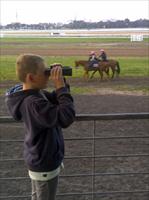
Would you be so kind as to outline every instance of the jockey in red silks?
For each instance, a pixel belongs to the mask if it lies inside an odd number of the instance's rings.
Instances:
[[[91,51],[89,55],[89,60],[88,58],[89,63],[89,67],[93,67],[95,65],[93,64],[98,64],[99,61],[97,57],[96,58],[96,54],[95,51]]]
[[[99,60],[101,57],[102,61],[108,61],[107,58],[107,56],[104,50],[105,49],[100,49],[100,51]]]

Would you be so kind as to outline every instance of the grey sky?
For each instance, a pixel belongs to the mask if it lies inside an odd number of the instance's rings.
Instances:
[[[23,0],[19,1],[9,0],[1,0],[1,15],[0,19],[2,25],[6,24],[18,21],[18,22],[32,24],[30,23],[48,22],[52,22],[50,23],[57,22],[68,23],[72,20],[76,19],[77,20],[93,21],[108,20],[115,19],[113,20],[129,18],[131,20],[141,19],[139,18],[145,19],[143,18],[149,19],[149,10],[148,12],[149,0],[89,0],[59,0],[54,0],[56,1],[48,0]]]

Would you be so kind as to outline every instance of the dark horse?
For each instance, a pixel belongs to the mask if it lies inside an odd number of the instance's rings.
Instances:
[[[103,61],[99,61],[98,65],[95,67],[89,67],[89,62],[84,60],[77,60],[79,61],[75,61],[75,66],[76,68],[80,66],[83,66],[85,72],[84,74],[84,78],[88,78],[89,76],[89,71],[93,71],[93,72],[90,78],[93,78],[94,74],[98,71],[101,77],[101,81],[103,78],[103,73],[104,71],[107,75],[109,79],[109,69],[113,70],[112,71],[112,75],[111,78],[115,78],[114,77],[116,71],[117,75],[116,73],[117,77],[120,73],[120,69],[119,62],[114,60]]]

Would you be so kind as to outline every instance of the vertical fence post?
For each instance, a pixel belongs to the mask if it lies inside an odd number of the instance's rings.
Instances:
[[[92,160],[93,158],[92,163],[93,163],[92,170],[92,200],[94,200],[95,186],[95,136],[96,126],[96,122],[94,119],[93,124],[93,145],[92,149],[93,147],[92,152]]]

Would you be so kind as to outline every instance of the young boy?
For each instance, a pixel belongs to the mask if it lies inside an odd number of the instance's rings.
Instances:
[[[73,103],[73,99],[68,89],[65,85],[63,76],[62,75],[62,68],[58,65],[51,70],[50,78],[53,82],[55,86],[56,90],[50,93],[42,89],[46,88],[49,80],[49,77],[46,72],[46,65],[42,57],[36,55],[30,54],[25,54],[19,56],[16,62],[16,73],[19,79],[23,83],[22,85],[18,85],[8,91],[6,95],[6,102],[10,113],[14,119],[18,121],[22,120],[25,126],[24,151],[24,158],[28,168],[30,177],[32,182],[32,200],[55,200],[56,192],[58,181],[58,176],[60,172],[60,168],[62,164],[64,156],[64,144],[62,132],[61,128],[65,128],[69,126],[74,121],[75,117],[75,112]]]

